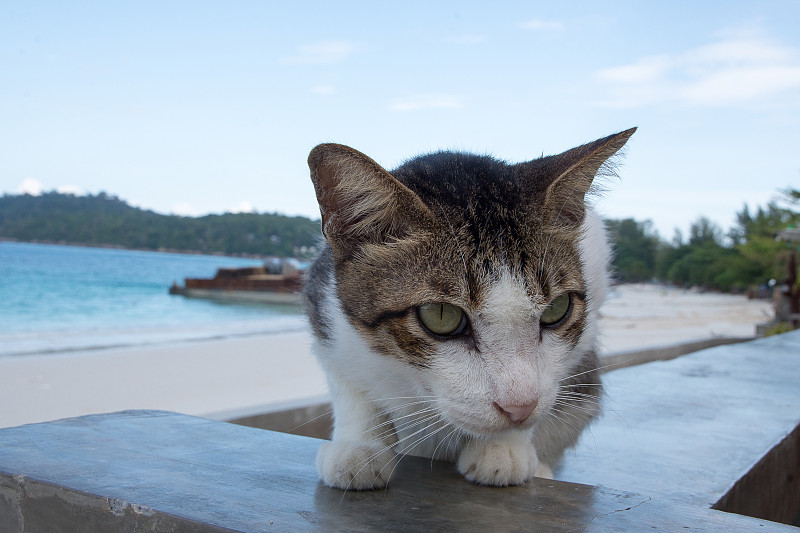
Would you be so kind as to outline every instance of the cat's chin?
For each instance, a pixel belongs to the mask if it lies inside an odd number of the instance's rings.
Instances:
[[[441,419],[458,428],[461,432],[474,438],[487,438],[511,432],[531,430],[544,415],[547,411],[548,400],[542,400],[537,408],[524,420],[515,422],[495,404],[483,404],[483,402],[470,401],[465,399],[457,400],[448,399],[437,401],[437,410]]]
[[[505,419],[501,419],[482,422],[477,422],[474,420],[467,420],[457,417],[452,417],[448,418],[453,425],[459,428],[464,434],[477,439],[494,438],[501,435],[522,431],[524,432],[532,429],[536,422],[535,418],[532,417],[521,423],[513,423]]]

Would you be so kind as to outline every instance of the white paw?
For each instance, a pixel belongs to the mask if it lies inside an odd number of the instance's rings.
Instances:
[[[348,490],[365,490],[385,487],[396,463],[396,455],[383,442],[375,441],[333,441],[323,443],[318,452],[316,464],[319,475],[324,484],[328,486]]]
[[[457,464],[458,470],[469,481],[484,485],[500,486],[517,485],[522,484],[531,479],[536,471],[538,463],[538,458],[533,446],[528,438],[514,438],[512,439],[476,439],[469,442],[461,452]]]

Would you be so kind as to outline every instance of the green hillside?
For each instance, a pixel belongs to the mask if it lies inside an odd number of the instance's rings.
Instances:
[[[161,214],[133,207],[116,197],[105,194],[78,196],[50,192],[38,196],[24,195],[5,195],[0,198],[0,239],[10,239],[22,241],[79,244],[97,246],[118,246],[131,249],[164,250],[211,253],[257,255],[303,256],[316,246],[320,237],[320,223],[303,217],[289,217],[277,214],[244,213],[187,217]]]

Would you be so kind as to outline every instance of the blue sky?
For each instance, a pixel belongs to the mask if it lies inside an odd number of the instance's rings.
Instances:
[[[619,180],[612,181],[596,206],[606,217],[651,219],[664,239],[704,214],[726,229],[744,204],[764,205],[783,187],[800,185],[800,1],[698,1],[661,2],[331,2],[2,2],[0,13],[0,194],[54,189],[82,194],[106,191],[141,207],[161,212],[193,215],[248,210],[319,216],[305,161],[309,150],[321,141],[352,145],[389,169],[416,154],[444,148],[473,151],[516,162],[554,153],[636,125],[640,128],[630,142]]]

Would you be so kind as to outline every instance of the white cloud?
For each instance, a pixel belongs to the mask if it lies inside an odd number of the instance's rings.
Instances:
[[[171,214],[182,216],[197,216],[200,214],[199,211],[188,203],[182,202],[173,205],[171,209]]]
[[[673,60],[667,55],[645,57],[640,59],[634,64],[604,69],[597,74],[602,80],[625,84],[639,84],[655,82],[661,79],[665,74],[673,65]]]
[[[532,31],[560,31],[564,29],[564,24],[558,21],[537,19],[531,19],[520,24],[519,26],[524,29]]]
[[[426,95],[419,95],[403,99],[396,99],[390,106],[390,110],[403,112],[416,111],[426,109],[454,109],[464,107],[461,98],[454,95],[440,94],[428,94]]]
[[[800,50],[775,44],[762,36],[752,34],[728,36],[717,42],[676,54],[665,54],[643,57],[631,64],[604,69],[597,73],[598,79],[609,87],[611,96],[604,102],[606,106],[632,108],[667,102],[676,102],[702,106],[723,106],[756,103],[793,91],[800,91]]]
[[[788,91],[800,89],[800,66],[759,66],[755,66],[723,70],[713,73],[684,88],[682,95],[686,100],[694,103],[712,105],[723,105],[755,100],[770,97]]]
[[[20,184],[17,188],[17,194],[28,194],[34,196],[40,195],[43,191],[43,187],[41,183],[37,180],[32,178],[25,178]]]
[[[238,214],[239,213],[252,213],[256,211],[254,207],[250,202],[246,201],[241,201],[236,207],[230,210],[230,213]]]
[[[302,64],[333,64],[340,63],[349,57],[355,52],[357,48],[353,43],[342,41],[320,41],[322,42],[311,43],[299,46],[295,55],[284,60],[289,63]]]

